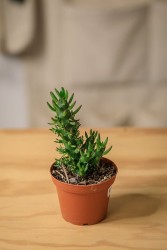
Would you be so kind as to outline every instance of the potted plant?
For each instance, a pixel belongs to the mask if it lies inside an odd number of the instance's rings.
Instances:
[[[56,134],[56,144],[58,145],[56,149],[61,156],[59,159],[55,159],[55,161],[52,165],[50,171],[53,182],[56,186],[60,204],[62,215],[66,221],[73,223],[73,224],[84,225],[96,224],[106,217],[111,186],[115,180],[118,169],[112,161],[102,156],[106,155],[111,149],[111,145],[107,150],[106,148],[108,137],[102,142],[100,135],[97,131],[90,130],[90,133],[85,132],[84,136],[80,134],[79,130],[80,126],[79,120],[75,118],[76,115],[82,106],[80,106],[74,110],[75,102],[73,93],[70,97],[67,90],[62,87],[59,92],[56,88],[54,92],[50,92],[52,101],[51,104],[47,102],[50,109],[55,113],[51,123],[48,123],[52,126],[51,131]]]

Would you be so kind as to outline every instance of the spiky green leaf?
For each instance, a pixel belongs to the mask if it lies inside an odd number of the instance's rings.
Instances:
[[[111,146],[105,151],[104,151],[103,155],[105,155],[109,153],[112,148],[112,146]]]
[[[78,114],[78,111],[81,109],[82,105],[80,105],[73,113],[74,116],[77,112]]]
[[[52,92],[50,92],[50,94],[52,98],[56,103],[58,100],[54,93]]]
[[[70,110],[72,110],[76,103],[76,101],[74,101],[69,107]]]
[[[56,110],[51,106],[49,102],[47,102],[48,107],[53,111],[55,112]]]
[[[73,93],[70,98],[69,101],[69,105],[72,101],[74,96],[74,93]]]

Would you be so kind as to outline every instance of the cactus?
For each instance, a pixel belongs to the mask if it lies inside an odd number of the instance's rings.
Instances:
[[[49,124],[52,126],[51,131],[57,135],[56,141],[57,145],[58,145],[56,149],[60,153],[61,157],[60,159],[55,159],[56,165],[61,168],[62,166],[67,168],[71,172],[76,175],[82,177],[86,177],[88,174],[96,169],[103,155],[105,155],[111,150],[112,146],[106,149],[108,138],[102,141],[100,135],[97,131],[90,130],[89,135],[86,131],[84,136],[81,136],[79,130],[80,126],[80,122],[75,117],[81,108],[81,106],[75,108],[76,102],[74,99],[74,94],[70,95],[67,90],[62,87],[59,92],[56,88],[54,92],[50,92],[52,103],[47,102],[48,106],[54,113],[54,117],[50,118],[53,120]]]

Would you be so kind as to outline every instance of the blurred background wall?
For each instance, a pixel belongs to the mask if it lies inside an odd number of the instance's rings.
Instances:
[[[161,0],[61,0],[0,0],[0,128],[45,127],[50,120],[51,114],[45,103],[50,100],[49,92],[55,88],[65,87],[71,92],[75,92],[75,96],[79,104],[83,104],[79,117],[83,126],[100,127],[123,126],[158,127],[167,127],[167,0]]]

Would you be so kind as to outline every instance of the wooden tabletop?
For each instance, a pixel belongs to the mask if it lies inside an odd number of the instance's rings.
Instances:
[[[113,186],[110,199],[108,215],[106,219],[97,225],[89,226],[78,226],[65,222],[61,217],[58,200],[55,187],[51,181],[49,170],[50,166],[57,155],[55,151],[54,135],[47,129],[19,130],[1,130],[0,135],[0,250],[51,250],[55,249],[68,250],[77,250],[90,249],[107,250],[111,249],[120,250],[167,250],[167,129],[112,128],[114,129],[99,129],[103,139],[109,135],[109,145],[112,144],[113,148],[107,157],[111,159],[117,164],[119,171],[117,178]]]

